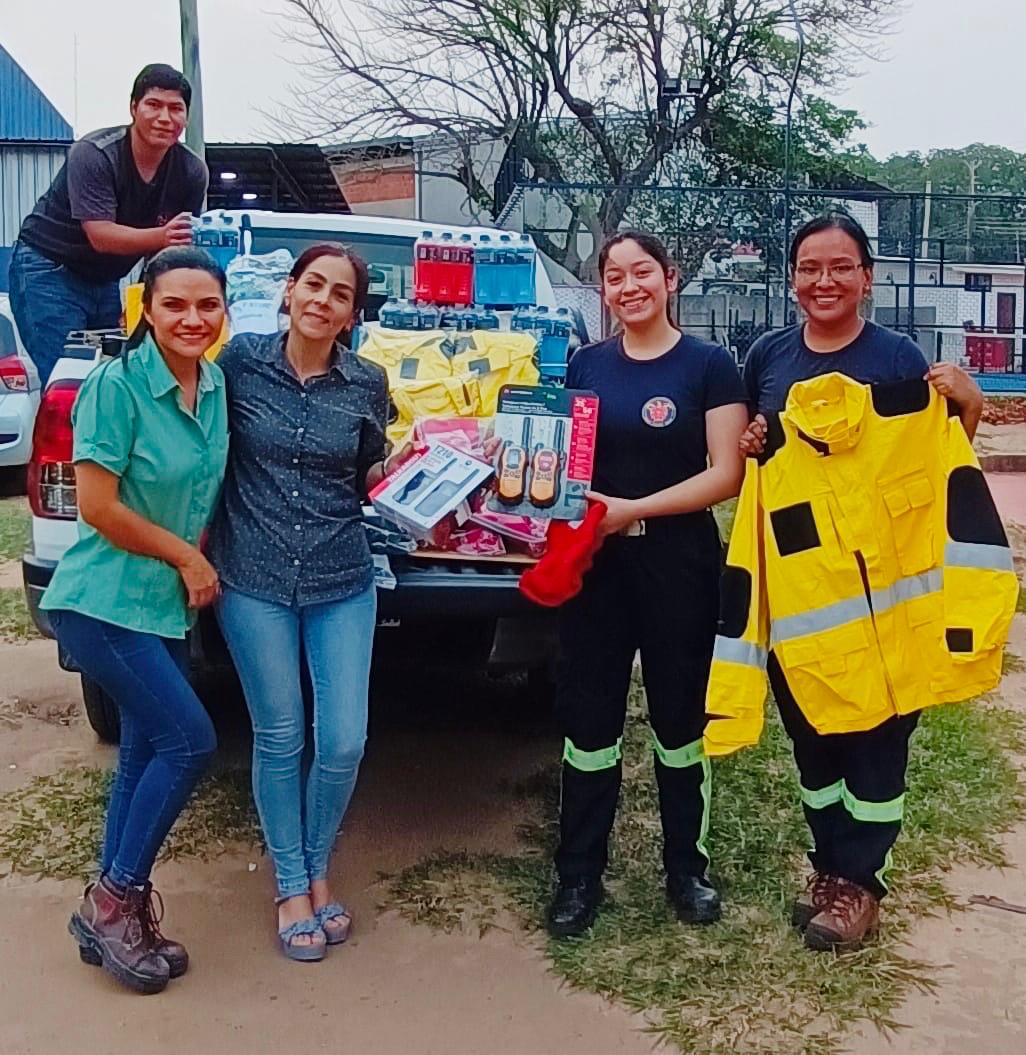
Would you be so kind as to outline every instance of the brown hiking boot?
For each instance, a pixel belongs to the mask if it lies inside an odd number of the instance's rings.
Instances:
[[[166,987],[171,973],[167,961],[154,950],[151,937],[141,918],[147,912],[145,887],[131,887],[121,894],[105,876],[98,883],[88,886],[79,910],[70,917],[69,930],[81,947],[86,946],[116,980],[134,991],[145,994],[159,993]]]
[[[151,946],[156,953],[167,961],[170,979],[175,979],[185,974],[189,965],[189,954],[182,944],[167,938],[161,933],[159,926],[164,914],[164,904],[161,896],[148,881],[142,886],[143,896],[140,902],[140,919]],[[83,962],[97,966],[102,966],[102,959],[98,952],[90,945],[80,944],[80,957]]]
[[[805,944],[811,949],[819,951],[852,951],[860,947],[867,938],[875,934],[879,926],[879,900],[866,889],[845,879],[837,878],[834,883],[832,899],[808,924],[805,930]]]
[[[836,877],[814,871],[807,881],[805,890],[795,898],[792,907],[791,923],[797,930],[804,931],[810,921],[828,905],[832,898]]]

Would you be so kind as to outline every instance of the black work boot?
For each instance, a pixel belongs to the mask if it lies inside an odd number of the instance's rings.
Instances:
[[[86,962],[93,962],[98,957],[103,968],[122,984],[138,993],[151,994],[162,992],[171,976],[167,961],[154,950],[151,938],[141,918],[146,909],[143,903],[145,895],[143,887],[131,887],[121,891],[105,877],[87,887],[82,904],[69,920],[69,930],[80,946],[89,949],[86,954],[79,953]]]
[[[595,920],[598,908],[604,895],[601,879],[593,877],[579,877],[574,879],[560,880],[548,912],[547,921],[548,932],[554,937],[561,938],[579,936],[591,927]]]
[[[188,953],[183,944],[167,938],[161,932],[159,926],[164,914],[164,907],[161,895],[155,890],[149,881],[142,885],[142,896],[139,903],[140,911],[140,920],[151,946],[156,953],[167,961],[170,979],[175,979],[185,974],[189,965]],[[80,957],[84,963],[96,966],[102,966],[101,955],[89,944],[80,944]]]
[[[667,898],[674,909],[679,920],[688,924],[707,924],[717,922],[721,917],[721,904],[719,894],[703,875],[669,874],[666,881]]]

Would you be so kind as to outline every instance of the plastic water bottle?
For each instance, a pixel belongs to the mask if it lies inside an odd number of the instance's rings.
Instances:
[[[511,236],[503,233],[499,238],[499,245],[495,255],[496,264],[495,273],[495,284],[493,290],[493,303],[504,304],[514,304],[516,265],[516,253]]]
[[[500,329],[500,319],[498,314],[493,310],[483,307],[477,309],[476,328],[484,330],[497,331]]]
[[[516,272],[513,303],[531,304],[534,302],[537,253],[529,235],[522,234],[516,249]]]
[[[416,297],[423,301],[433,301],[435,297],[435,267],[437,246],[431,230],[424,230],[415,243],[414,252],[414,284]]]
[[[543,377],[549,379],[565,379],[570,338],[573,326],[568,308],[559,308],[554,315],[546,318],[543,323],[543,333],[539,341],[539,368]]]
[[[192,240],[194,245],[210,250],[219,246],[219,233],[215,230],[213,216],[205,215],[200,218],[199,224],[194,223],[192,230]]]
[[[442,329],[456,331],[459,326],[459,316],[456,308],[452,307],[446,307],[441,310],[439,324]]]
[[[474,287],[475,253],[472,236],[468,233],[461,235],[456,251],[455,291],[454,295],[456,300],[465,304],[471,304],[474,300]]]
[[[231,260],[239,253],[239,231],[234,227],[231,217],[223,212],[220,217],[220,227],[216,230],[217,240],[217,250],[210,249],[222,268],[226,269]]]
[[[422,303],[418,305],[419,319],[419,329],[424,330],[430,330],[437,329],[439,325],[440,312],[438,308],[432,304]]]
[[[390,296],[386,302],[379,311],[379,323],[383,328],[394,329],[399,329],[398,310],[398,304],[396,298]]]
[[[419,310],[406,299],[400,299],[398,303],[397,318],[398,324],[398,328],[405,330],[417,330],[420,326],[420,317]]]
[[[484,305],[489,305],[496,302],[493,295],[495,260],[495,252],[491,236],[486,234],[480,236],[474,249],[474,302]]]

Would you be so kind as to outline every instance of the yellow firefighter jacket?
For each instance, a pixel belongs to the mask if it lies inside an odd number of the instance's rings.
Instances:
[[[478,330],[453,336],[441,330],[423,331],[393,330],[379,327],[370,331],[358,354],[382,367],[388,376],[390,395],[398,416],[388,427],[386,436],[394,443],[401,442],[417,417],[492,417],[496,412],[499,389],[505,384],[537,384],[540,376],[534,361],[536,341],[529,333]]]
[[[798,705],[819,734],[872,729],[893,715],[913,712],[935,703],[963,700],[993,689],[1000,679],[1002,652],[1019,592],[1007,539],[978,462],[957,416],[924,380],[866,386],[834,372],[793,385],[784,411],[770,419],[765,454],[748,461],[721,587],[721,613],[707,697],[706,751],[719,756],[757,742],[762,730],[768,650],[772,650]]]

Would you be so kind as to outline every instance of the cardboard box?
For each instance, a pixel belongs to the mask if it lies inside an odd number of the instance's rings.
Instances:
[[[425,450],[417,453],[377,486],[369,495],[372,505],[381,515],[404,528],[416,537],[427,538],[431,532],[445,517],[459,508],[467,498],[493,475],[492,466],[444,443],[433,443]]]
[[[585,492],[590,489],[598,424],[599,401],[596,393],[555,387],[505,386],[500,391],[494,433],[502,442],[496,469],[496,485],[485,506],[494,512],[542,518],[572,520],[582,519],[586,511]]]

